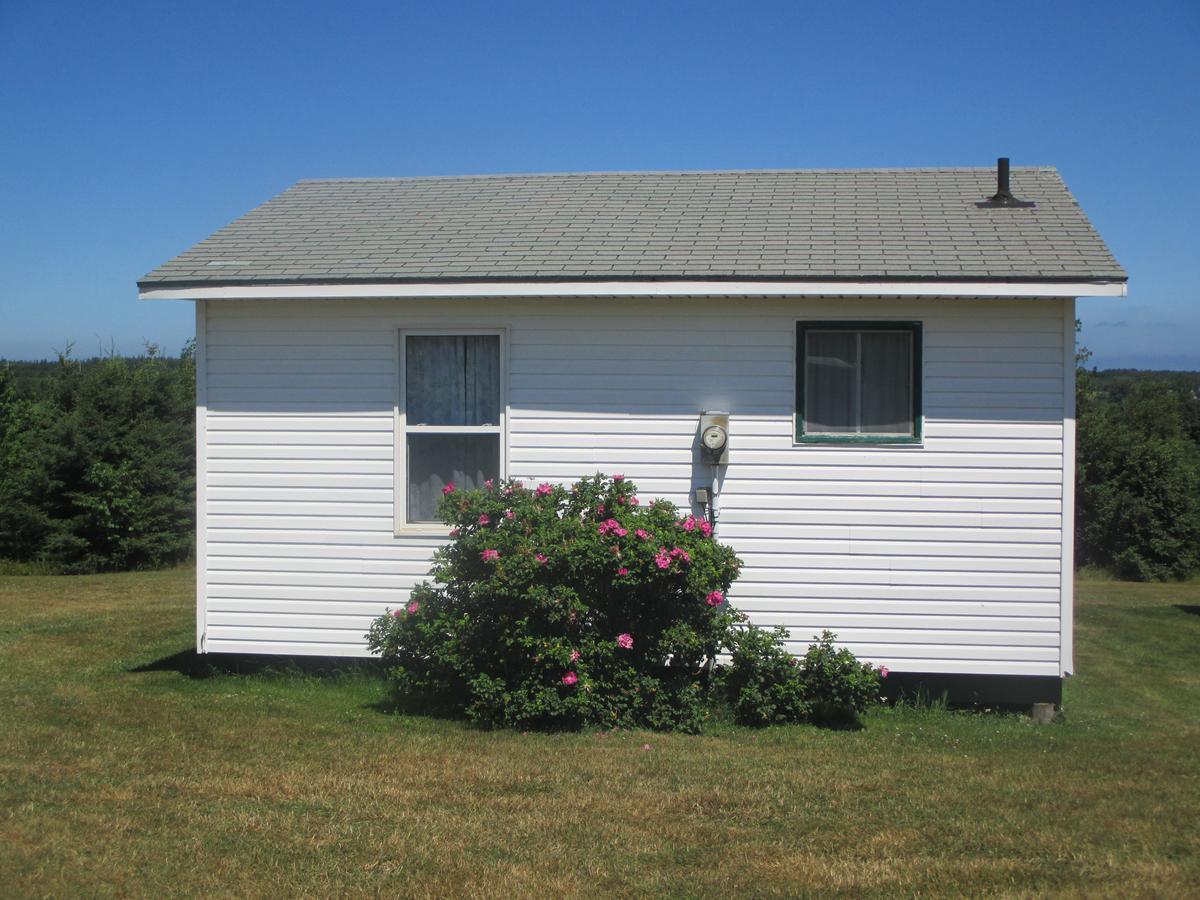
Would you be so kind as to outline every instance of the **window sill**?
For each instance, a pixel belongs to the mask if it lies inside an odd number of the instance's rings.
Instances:
[[[419,537],[451,539],[449,533],[450,527],[440,523],[427,525],[421,524],[402,525],[394,528],[393,535],[396,538]]]
[[[923,447],[923,436],[900,436],[892,437],[876,435],[804,435],[793,438],[793,446],[810,446],[814,445],[860,447],[880,446],[895,447]]]

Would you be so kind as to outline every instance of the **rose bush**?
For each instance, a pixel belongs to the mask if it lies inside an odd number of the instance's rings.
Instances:
[[[640,503],[633,484],[618,476],[595,475],[568,488],[544,483],[531,490],[514,480],[471,491],[446,490],[439,509],[453,540],[434,554],[433,581],[414,588],[407,606],[376,621],[367,637],[372,650],[381,655],[400,694],[491,726],[555,728],[603,726],[698,730],[709,712],[710,669],[739,616],[722,602],[741,565],[731,550],[713,540],[709,522],[681,513],[669,502]]]
[[[400,703],[423,710],[465,715],[485,726],[518,728],[643,727],[698,732],[716,703],[729,695],[738,721],[756,724],[800,721],[844,708],[860,710],[862,693],[878,676],[843,650],[833,666],[822,650],[800,667],[771,633],[745,627],[746,619],[724,600],[742,565],[731,549],[714,540],[711,525],[663,500],[641,503],[634,485],[620,476],[595,475],[567,487],[544,483],[531,490],[518,481],[488,482],[482,490],[460,491],[448,484],[438,508],[453,540],[435,552],[430,581],[415,587],[406,605],[376,620],[367,636],[370,649],[382,657]],[[718,655],[732,650],[733,671],[713,674]],[[855,666],[841,666],[847,656]]]

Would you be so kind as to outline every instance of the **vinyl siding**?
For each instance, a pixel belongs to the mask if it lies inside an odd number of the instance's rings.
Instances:
[[[838,300],[823,300],[210,301],[204,304],[202,491],[206,539],[201,567],[201,626],[207,651],[361,655],[371,618],[406,601],[407,591],[424,577],[439,536],[394,534],[394,425],[397,328],[505,328],[508,342],[508,475],[530,481],[568,481],[597,470],[626,473],[646,496],[662,496],[686,507],[690,488],[710,479],[693,448],[700,409],[731,411],[731,461],[722,485],[720,535],[747,563],[730,599],[760,624],[786,626],[798,651],[826,627],[857,655],[898,671],[1059,675],[1069,663],[1061,657],[1064,400],[1070,375],[1066,305],[1060,300]],[[796,320],[921,320],[924,334],[924,439],[920,446],[793,444]]]

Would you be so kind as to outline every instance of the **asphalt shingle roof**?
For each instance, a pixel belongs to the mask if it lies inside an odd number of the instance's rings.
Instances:
[[[442,280],[797,280],[888,279],[1125,281],[1126,276],[1054,168],[1013,168],[1012,191],[1019,199],[1035,201],[1035,208],[980,208],[975,205],[995,192],[996,176],[993,168],[934,168],[926,169],[595,173],[301,181],[145,276],[142,288],[255,284],[424,282]]]

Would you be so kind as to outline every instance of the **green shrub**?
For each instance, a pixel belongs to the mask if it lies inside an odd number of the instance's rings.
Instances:
[[[826,630],[799,660],[785,649],[786,630],[781,625],[769,630],[750,626],[737,631],[731,639],[731,665],[725,676],[725,689],[736,720],[739,724],[759,726],[809,721],[828,724],[853,723],[879,697],[881,677],[886,677],[887,671],[858,661],[850,651],[833,647],[834,634]]]
[[[712,539],[710,526],[663,501],[639,504],[634,485],[620,477],[596,475],[567,488],[545,483],[531,490],[515,480],[468,492],[448,490],[439,508],[454,540],[435,553],[431,582],[415,587],[407,606],[375,621],[368,635],[369,647],[383,658],[401,698],[450,713],[463,714],[483,725],[520,728],[643,727],[694,732],[701,728],[711,705],[711,667],[739,616],[723,600],[741,565],[731,550]]]
[[[730,667],[725,671],[725,690],[736,721],[740,724],[756,726],[801,722],[807,720],[811,707],[796,658],[783,647],[787,632],[781,625],[770,630],[750,626],[736,632],[731,639]]]
[[[834,634],[826,630],[822,632],[817,643],[811,645],[799,665],[810,707],[810,719],[815,722],[835,724],[856,722],[861,713],[880,698],[880,680],[888,675],[886,668],[876,668],[860,661],[847,649],[833,647]]]

